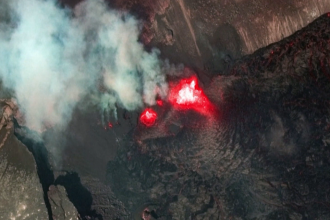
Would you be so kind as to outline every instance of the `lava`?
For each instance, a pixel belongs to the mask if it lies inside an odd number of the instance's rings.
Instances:
[[[153,110],[150,108],[146,108],[148,109],[145,109],[142,113],[140,117],[140,121],[145,125],[148,127],[153,126],[157,118],[157,113]]]
[[[177,85],[172,85],[169,93],[168,100],[171,105],[175,108],[182,110],[187,110],[191,109],[203,114],[209,114],[213,112],[213,106],[208,99],[201,88],[198,85],[198,80],[196,76],[186,79],[182,79]],[[140,122],[144,124],[145,126],[150,127],[155,124],[157,118],[157,114],[154,110],[150,108],[146,108],[140,116]],[[162,100],[158,99],[155,103],[161,108],[164,104]]]
[[[158,106],[163,106],[163,101],[161,100],[157,100],[156,102]]]
[[[175,107],[188,110],[189,109],[193,109],[197,111],[203,113],[208,113],[211,107],[211,103],[205,95],[202,89],[198,86],[198,81],[197,79],[194,75],[193,77],[186,79],[182,79],[179,84],[175,86],[170,90],[169,99],[170,103]]]

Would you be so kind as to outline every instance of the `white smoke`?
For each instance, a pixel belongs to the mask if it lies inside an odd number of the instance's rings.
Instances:
[[[9,4],[10,20],[0,23],[0,77],[5,86],[15,91],[17,101],[25,116],[27,126],[39,131],[43,129],[45,124],[65,126],[70,118],[74,107],[85,95],[98,88],[100,80],[105,90],[97,96],[100,106],[109,112],[115,111],[115,105],[120,105],[128,110],[132,110],[142,107],[144,103],[154,104],[156,95],[164,97],[167,91],[165,77],[161,70],[157,50],[146,52],[143,46],[138,40],[140,25],[138,21],[127,13],[110,10],[102,0],[87,0],[78,5],[72,10],[60,8],[54,0],[12,0]]]

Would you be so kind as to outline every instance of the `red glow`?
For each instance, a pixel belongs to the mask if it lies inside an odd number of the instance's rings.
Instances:
[[[109,129],[110,128],[114,127],[113,126],[113,125],[110,121],[108,124]]]
[[[210,103],[208,99],[205,95],[201,88],[198,85],[198,81],[196,77],[192,77],[190,78],[181,80],[179,84],[171,89],[169,97],[169,100],[174,106],[185,109],[193,109],[203,113],[205,113],[210,110],[209,107],[211,107]]]
[[[145,125],[149,127],[153,125],[154,125],[155,122],[157,118],[157,113],[153,110],[149,108],[148,108],[144,110],[140,117],[140,121]]]
[[[162,100],[158,100],[156,101],[158,106],[163,106],[163,101]]]

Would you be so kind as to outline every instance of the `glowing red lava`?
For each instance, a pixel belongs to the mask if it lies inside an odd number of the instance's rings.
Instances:
[[[203,91],[198,85],[198,81],[196,77],[195,76],[188,79],[185,79],[181,80],[179,84],[171,89],[169,96],[169,100],[172,104],[174,106],[178,108],[185,109],[193,109],[202,113],[207,113],[210,109],[211,105],[208,99],[205,95]]]
[[[172,106],[178,109],[185,110],[193,109],[194,110],[205,115],[206,114],[212,114],[216,113],[213,110],[215,109],[204,93],[202,89],[198,85],[198,80],[196,76],[187,79],[183,79],[176,85],[171,86],[169,94],[168,99]],[[157,118],[157,114],[154,110],[150,108],[146,108],[140,116],[140,122],[144,124],[145,126],[150,127],[155,124]],[[163,106],[163,101],[159,99],[156,102],[158,106]]]
[[[153,125],[154,125],[155,122],[157,118],[157,113],[153,110],[150,108],[148,108],[144,110],[140,117],[140,121],[145,125],[149,127]]]
[[[163,101],[161,100],[157,100],[156,102],[158,106],[163,106]]]

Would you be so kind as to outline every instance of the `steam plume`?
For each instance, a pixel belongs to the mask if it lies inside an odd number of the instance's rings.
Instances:
[[[9,17],[1,20],[0,29],[0,76],[5,86],[15,91],[17,101],[25,116],[27,126],[39,131],[47,124],[65,126],[71,116],[73,109],[81,98],[98,88],[100,81],[104,89],[96,98],[101,108],[109,112],[115,109],[115,105],[119,105],[129,110],[133,110],[143,106],[143,103],[154,104],[156,95],[166,96],[167,88],[164,75],[161,70],[157,49],[147,53],[138,39],[140,29],[138,20],[126,13],[110,10],[102,0],[86,0],[72,10],[60,8],[54,0],[14,0],[8,3]]]

